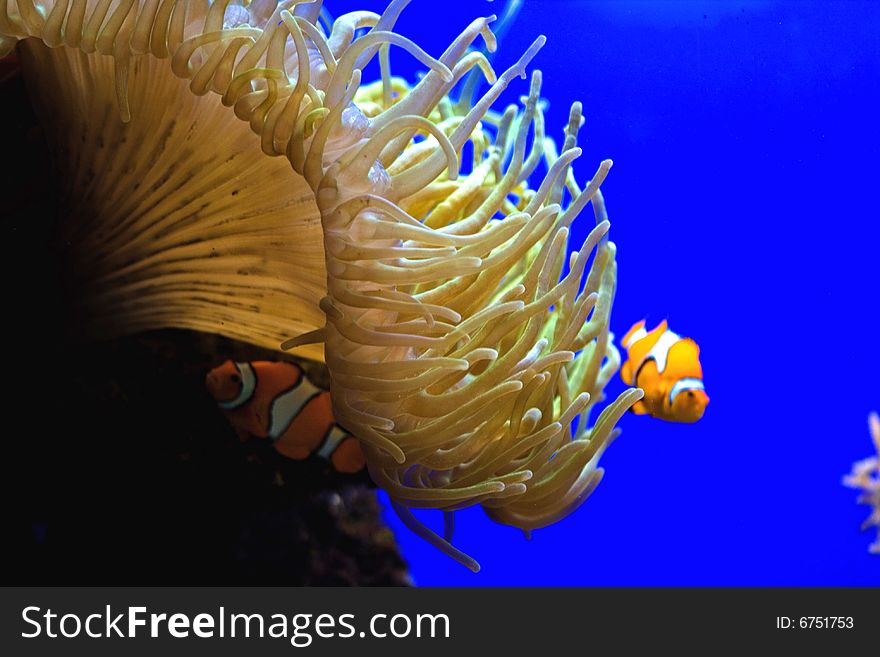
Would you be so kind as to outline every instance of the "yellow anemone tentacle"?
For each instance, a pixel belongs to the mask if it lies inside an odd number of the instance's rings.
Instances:
[[[540,71],[534,71],[523,104],[494,114],[490,108],[507,86],[522,77],[545,41],[540,36],[510,68],[497,75],[484,55],[468,51],[479,37],[494,51],[493,16],[474,20],[436,60],[393,28],[407,0],[393,0],[381,17],[366,11],[342,16],[325,28],[318,23],[321,2],[283,0],[273,9],[202,0],[0,0],[0,52],[23,38],[44,114],[69,165],[71,218],[64,229],[93,328],[109,334],[172,325],[217,332],[274,348],[293,347],[327,362],[336,419],[363,444],[371,475],[389,494],[405,525],[474,571],[478,563],[451,545],[452,511],[480,503],[493,519],[530,532],[565,517],[581,504],[600,481],[599,457],[618,432],[614,425],[642,393],[630,388],[589,421],[620,361],[608,327],[616,280],[616,259],[600,187],[612,164],[605,159],[582,189],[574,175],[581,107],[573,105],[561,150],[545,135]],[[401,48],[430,70],[414,87],[391,74],[389,47]],[[580,249],[569,255],[570,227],[588,203],[592,204],[595,226]],[[427,529],[411,513],[412,507],[444,510],[444,537]],[[378,55],[382,80],[361,86],[362,70]],[[491,86],[481,98],[471,100],[478,74]],[[469,142],[474,154],[462,173],[461,149]],[[528,181],[542,164],[547,171],[536,189]],[[465,89],[455,103],[448,94],[466,77]]]

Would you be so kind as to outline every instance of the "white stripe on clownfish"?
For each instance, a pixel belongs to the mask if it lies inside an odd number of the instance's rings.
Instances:
[[[637,365],[636,372],[638,372],[643,364],[649,360],[654,360],[656,364],[658,373],[662,374],[666,366],[669,350],[673,345],[682,339],[681,336],[667,329],[660,337],[656,343]]]
[[[677,381],[673,386],[670,392],[670,397],[669,399],[671,405],[676,397],[680,392],[691,390],[705,390],[704,384],[702,380],[694,378],[684,378]]]
[[[338,426],[334,424],[326,435],[316,453],[321,457],[328,460],[341,442],[346,438],[348,434]]]
[[[270,440],[277,441],[290,425],[293,420],[313,397],[321,394],[322,390],[313,385],[302,373],[296,385],[275,397],[270,406],[268,436]]]
[[[256,375],[253,369],[249,363],[240,363],[236,362],[234,365],[241,378],[241,388],[237,397],[232,400],[224,402],[218,402],[218,406],[224,410],[233,410],[247,403],[253,396],[257,384]]]

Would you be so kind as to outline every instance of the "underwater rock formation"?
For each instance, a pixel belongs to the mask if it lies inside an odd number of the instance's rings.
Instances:
[[[387,490],[406,525],[475,571],[478,564],[451,545],[454,510],[479,503],[494,520],[530,531],[562,519],[581,504],[600,481],[599,456],[617,434],[615,423],[642,393],[631,388],[590,419],[620,361],[608,328],[616,281],[615,251],[600,187],[612,164],[606,159],[582,187],[572,172],[582,120],[580,104],[573,105],[560,150],[544,133],[539,71],[533,71],[524,105],[495,113],[489,107],[526,68],[545,42],[539,37],[512,67],[497,75],[483,53],[471,49],[480,39],[493,51],[492,16],[470,23],[438,59],[393,29],[408,0],[393,0],[383,14],[353,11],[322,27],[319,2],[256,0],[245,7],[227,0],[5,0],[0,3],[0,55],[21,40],[22,61],[69,187],[62,236],[74,275],[67,278],[86,333],[106,336],[171,326],[215,332],[269,348],[296,348],[299,354],[326,360],[337,421],[362,442],[373,481]],[[430,71],[415,85],[391,75],[389,49],[393,44],[416,58]],[[569,228],[589,203],[596,225],[579,250],[568,253]],[[444,538],[417,521],[411,508],[438,508],[446,513]],[[381,80],[361,85],[362,69],[379,56]],[[469,141],[475,158],[463,168],[460,154]],[[535,189],[528,182],[542,166],[546,173]],[[490,90],[474,99],[481,76]]]
[[[6,457],[15,472],[15,497],[3,531],[7,542],[6,582],[19,584],[76,585],[130,581],[183,585],[411,585],[407,565],[383,520],[375,489],[366,476],[339,475],[319,457],[295,462],[276,453],[269,445],[258,442],[241,443],[203,388],[204,367],[222,357],[263,357],[266,353],[244,344],[191,331],[167,330],[129,336],[80,348],[64,357],[63,394],[40,399],[39,433],[21,438]]]

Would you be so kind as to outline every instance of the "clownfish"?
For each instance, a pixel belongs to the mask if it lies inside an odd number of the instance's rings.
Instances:
[[[694,423],[702,417],[709,400],[704,387],[702,369],[699,359],[699,346],[690,338],[684,338],[668,329],[665,320],[650,332],[645,330],[645,320],[634,324],[621,341],[627,352],[627,359],[621,369],[621,377],[626,384],[644,389],[644,397],[630,409],[637,414],[648,414],[657,418],[673,422]]]
[[[330,393],[317,387],[309,381],[300,367],[290,362],[255,361],[244,363],[229,360],[208,372],[205,386],[242,439],[254,437],[271,440],[275,449],[284,456],[296,460],[303,460],[313,453],[329,461],[337,471],[345,473],[359,472],[366,463],[359,442],[336,423],[332,413]]]

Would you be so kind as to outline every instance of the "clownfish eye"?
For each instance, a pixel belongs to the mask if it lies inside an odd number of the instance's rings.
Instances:
[[[242,380],[238,374],[232,374],[230,378],[230,380],[234,383],[238,383]]]

